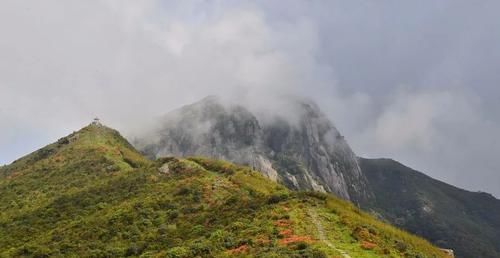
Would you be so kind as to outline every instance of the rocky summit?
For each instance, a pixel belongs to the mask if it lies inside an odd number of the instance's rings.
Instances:
[[[499,239],[500,225],[500,201],[492,196],[484,193],[474,193],[451,186],[389,160],[371,160],[357,158],[342,135],[312,101],[289,99],[285,109],[272,110],[263,114],[243,105],[227,103],[216,97],[208,97],[198,102],[171,112],[159,120],[159,125],[153,130],[134,141],[135,146],[152,158],[171,156],[204,156],[231,161],[240,164],[245,164],[259,171],[272,180],[279,182],[294,190],[310,190],[332,193],[346,200],[384,220],[415,234],[425,237],[440,247],[453,249],[457,258],[475,257],[496,258],[500,253]]]
[[[293,117],[278,114],[265,116],[253,113],[242,105],[223,103],[218,97],[209,97],[198,102],[171,112],[163,117],[157,129],[152,133],[139,137],[134,142],[137,147],[149,156],[154,157],[177,156],[204,156],[226,160],[250,166],[260,171],[272,180],[283,183],[291,189],[310,190],[333,193],[339,197],[357,203],[373,196],[369,191],[355,155],[344,138],[313,102],[302,100],[289,101],[288,105]]]

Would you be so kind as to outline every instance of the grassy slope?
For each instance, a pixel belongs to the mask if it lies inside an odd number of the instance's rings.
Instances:
[[[291,192],[284,187],[268,180],[255,171],[228,163],[200,158],[183,159],[169,158],[153,162],[141,157],[116,131],[100,126],[89,126],[0,170],[0,256],[92,256],[96,257],[115,256],[172,257],[231,257],[235,256],[280,257],[342,257],[341,250],[354,257],[442,257],[441,252],[425,241],[377,221],[347,203],[323,194]],[[168,173],[159,172],[159,167],[168,168]]]
[[[377,197],[375,201],[366,205],[379,212],[390,221],[445,247],[453,248],[457,257],[480,257],[489,258],[500,257],[500,233],[496,229],[500,228],[500,201],[488,194],[469,192],[438,181],[389,159],[361,159],[361,166]],[[427,211],[423,208],[427,206]]]

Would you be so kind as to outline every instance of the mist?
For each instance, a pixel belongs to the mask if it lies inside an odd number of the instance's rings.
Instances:
[[[88,124],[97,115],[105,124],[120,130],[126,137],[147,128],[151,122],[172,110],[213,94],[234,102],[282,114],[292,113],[281,102],[294,95],[315,100],[361,157],[390,157],[441,180],[474,191],[485,191],[500,196],[500,165],[496,158],[500,152],[500,107],[499,98],[500,35],[497,31],[500,24],[496,11],[500,6],[495,0],[472,3],[468,1],[420,1],[415,3],[388,1],[373,3],[362,1],[288,1],[284,3],[276,1],[184,1],[177,3],[161,1],[54,1],[35,2],[5,0],[0,4],[0,164],[7,163]]]

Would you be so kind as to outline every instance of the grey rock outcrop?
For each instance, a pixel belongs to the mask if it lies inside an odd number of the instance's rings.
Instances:
[[[362,174],[356,157],[343,137],[315,104],[309,101],[293,101],[294,119],[286,118],[279,115],[268,116],[263,120],[241,105],[223,104],[217,97],[208,97],[197,103],[183,107],[167,114],[162,120],[158,129],[150,135],[140,137],[134,141],[136,147],[151,157],[178,156],[206,156],[251,166],[273,180],[281,182],[293,189],[304,190],[313,190],[333,193],[344,199],[356,202],[363,199],[370,198],[372,194],[366,190],[366,180]]]

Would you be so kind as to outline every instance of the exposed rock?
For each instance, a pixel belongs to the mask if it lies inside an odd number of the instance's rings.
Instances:
[[[272,180],[272,181],[277,182],[278,180],[278,172],[273,168],[272,164],[269,160],[264,157],[260,155],[258,155],[255,161],[255,163],[251,164],[252,167],[259,168],[259,172],[260,171],[265,174],[264,175]]]
[[[140,137],[135,141],[135,145],[148,155],[153,157],[176,156],[206,156],[251,166],[273,180],[282,182],[292,189],[313,190],[333,193],[342,198],[356,202],[360,199],[370,198],[371,194],[367,191],[366,182],[362,174],[356,157],[343,137],[315,104],[307,101],[295,101],[290,104],[296,116],[292,119],[278,115],[268,116],[264,120],[240,105],[226,105],[213,96],[199,102],[171,112],[162,119],[160,128],[151,135]]]
[[[170,173],[170,169],[168,163],[166,163],[163,165],[158,169],[160,173],[164,174],[168,174]]]
[[[444,254],[451,258],[454,258],[455,257],[454,252],[452,249],[439,249],[442,250]]]

